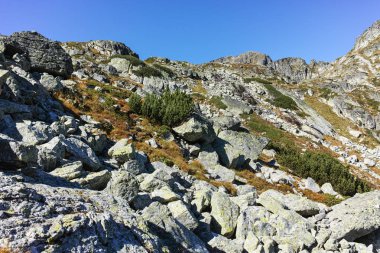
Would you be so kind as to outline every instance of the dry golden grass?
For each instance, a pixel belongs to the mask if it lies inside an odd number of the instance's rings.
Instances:
[[[198,93],[204,95],[208,94],[207,93],[207,90],[203,87],[202,82],[203,81],[197,81],[197,84],[193,86],[192,90],[194,93]]]
[[[318,100],[319,99],[315,96],[306,96],[305,98],[305,102],[319,114],[327,120],[333,127],[337,132],[346,137],[350,137],[350,134],[348,133],[348,129],[353,127],[354,125],[352,122],[347,119],[343,118],[339,116],[334,112],[330,106]]]
[[[290,186],[282,184],[272,184],[263,179],[258,177],[251,171],[247,169],[244,170],[238,171],[237,170],[236,174],[241,177],[247,180],[248,184],[252,185],[253,186],[257,189],[258,193],[261,193],[267,190],[272,189],[277,190],[284,193],[292,192],[292,188]]]

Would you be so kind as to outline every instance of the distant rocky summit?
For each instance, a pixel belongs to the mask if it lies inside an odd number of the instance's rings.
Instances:
[[[267,55],[255,52],[220,58],[209,63],[197,65],[154,57],[141,61],[137,53],[121,42],[102,40],[83,42],[54,42],[35,32],[18,32],[0,39],[0,252],[226,252],[231,253],[316,252],[380,252],[380,158],[379,131],[380,29],[378,20],[358,38],[352,51],[331,63],[313,61],[309,63],[300,58],[285,58],[274,61]]]

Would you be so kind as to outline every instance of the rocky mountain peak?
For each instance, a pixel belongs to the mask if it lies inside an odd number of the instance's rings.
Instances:
[[[259,52],[251,51],[249,51],[242,54],[235,56],[229,56],[220,58],[212,61],[213,62],[227,63],[242,64],[248,64],[263,65],[267,65],[271,63],[272,63],[272,59],[267,55]]]
[[[380,20],[377,20],[376,22],[372,24],[369,28],[365,30],[363,34],[359,37],[357,39],[354,48],[354,50],[358,50],[364,48],[373,42],[379,39],[380,37]]]

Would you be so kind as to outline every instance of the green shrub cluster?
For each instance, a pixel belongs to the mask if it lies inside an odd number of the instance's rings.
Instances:
[[[346,196],[352,196],[356,193],[369,191],[370,189],[367,184],[354,176],[349,172],[348,168],[343,165],[336,159],[327,154],[323,153],[307,151],[303,153],[299,150],[289,145],[283,145],[272,142],[268,147],[275,149],[277,153],[276,157],[278,162],[282,165],[287,167],[293,171],[297,175],[304,178],[310,177],[314,179],[317,183],[322,184],[329,182],[333,185],[335,190]]]
[[[171,69],[162,65],[158,64],[153,64],[153,66],[157,69],[162,71],[168,74],[170,76],[168,77],[173,77],[175,74]]]
[[[223,110],[227,109],[227,107],[223,102],[221,97],[217,96],[212,96],[209,102],[217,108],[220,109],[225,109]]]
[[[142,66],[140,69],[136,70],[133,71],[134,74],[141,77],[153,77],[151,76],[158,77],[162,77],[162,73],[158,70],[152,67],[145,65],[146,66]]]
[[[264,84],[271,84],[272,82],[259,78],[255,77],[250,77],[252,78],[245,78],[242,80],[246,83],[249,83],[253,81],[258,82]]]
[[[111,59],[116,58],[120,58],[128,60],[133,66],[145,66],[146,64],[142,61],[136,57],[129,55],[114,55],[109,58]]]
[[[134,93],[133,92],[129,98],[128,102],[130,109],[134,112],[138,114],[141,114],[142,101],[140,96],[138,94]]]
[[[265,87],[274,98],[271,100],[270,101],[273,105],[281,108],[294,110],[298,110],[297,104],[295,102],[292,98],[285,95],[280,92],[276,89],[270,84],[264,84]]]
[[[172,92],[168,89],[161,95],[163,96],[159,96],[152,94],[147,95],[143,101],[140,96],[136,95],[131,96],[129,102],[130,108],[136,113],[142,114],[144,116],[161,124],[169,126],[173,126],[179,123],[189,116],[192,111],[194,106],[193,101],[191,97],[185,93],[178,90]]]

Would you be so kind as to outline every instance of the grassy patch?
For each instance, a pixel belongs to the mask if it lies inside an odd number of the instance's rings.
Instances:
[[[267,80],[255,77],[250,77],[252,78],[245,78],[242,80],[246,83],[249,83],[254,81],[259,83],[266,84],[271,84],[273,83]]]
[[[270,100],[270,103],[277,107],[279,107],[285,109],[298,110],[297,104],[295,102],[292,98],[285,95],[280,92],[270,84],[264,84],[265,87],[273,98],[273,99]]]
[[[335,96],[336,94],[330,89],[326,87],[321,88],[319,89],[320,97],[327,99],[329,99]]]
[[[171,77],[175,76],[175,73],[169,68],[159,64],[153,64],[153,65],[155,68],[168,74],[169,77]]]
[[[212,96],[210,100],[209,99],[209,103],[219,109],[223,109],[223,110],[227,109],[227,107],[223,102],[221,97],[219,96]]]
[[[114,58],[120,58],[128,60],[133,66],[145,66],[146,64],[142,61],[136,57],[129,55],[114,55],[110,57],[110,60]]]
[[[141,77],[162,77],[162,73],[158,70],[152,67],[145,65],[146,66],[142,66],[140,69],[134,70],[133,71],[134,74]]]
[[[205,95],[207,94],[207,90],[203,87],[202,82],[199,80],[198,79],[196,86],[195,84],[192,88],[192,92],[195,93],[196,93],[200,94]]]

